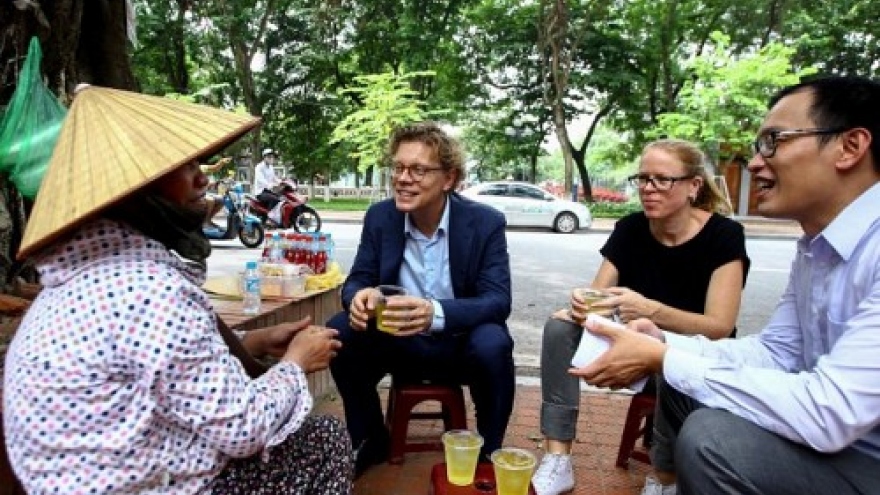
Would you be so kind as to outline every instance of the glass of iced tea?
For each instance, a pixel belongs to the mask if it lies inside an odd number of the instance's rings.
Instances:
[[[601,289],[585,288],[576,288],[574,292],[586,308],[585,312],[572,306],[571,311],[571,318],[581,324],[589,313],[595,313],[602,316],[610,316],[613,312],[613,308],[598,306],[594,308],[593,306],[599,302],[614,295],[609,292]]]
[[[380,285],[377,288],[381,294],[376,306],[376,325],[379,330],[389,333],[393,333],[397,331],[397,328],[385,325],[383,314],[386,308],[388,298],[398,296],[406,295],[407,291],[405,288],[394,285]]]
[[[473,483],[479,456],[480,450],[484,442],[482,436],[475,432],[467,430],[451,430],[444,433],[442,437],[444,448],[448,480],[451,484],[459,486],[466,486]]]
[[[496,481],[497,495],[528,495],[531,479],[536,463],[536,457],[529,451],[517,448],[501,448],[491,455]]]

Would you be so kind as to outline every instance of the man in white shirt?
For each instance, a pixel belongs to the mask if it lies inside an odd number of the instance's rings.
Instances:
[[[591,364],[571,372],[596,386],[620,388],[651,372],[661,374],[655,432],[670,435],[675,443],[675,457],[664,467],[677,474],[678,494],[880,494],[880,223],[880,83],[855,77],[829,77],[811,80],[782,90],[774,97],[754,145],[755,153],[748,166],[757,188],[757,207],[762,216],[796,219],[804,230],[786,289],[770,321],[759,335],[715,341],[686,337],[659,330],[650,320],[637,320],[625,331],[589,323],[588,329],[611,340],[610,350]]]
[[[270,189],[279,183],[279,179],[276,175],[274,167],[277,157],[275,151],[271,148],[267,148],[262,151],[262,160],[255,167],[254,188],[251,194],[258,195],[265,189]]]

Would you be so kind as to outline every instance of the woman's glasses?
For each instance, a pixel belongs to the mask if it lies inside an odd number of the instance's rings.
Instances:
[[[693,175],[673,176],[654,175],[644,174],[636,174],[627,178],[627,179],[631,185],[640,189],[646,188],[648,184],[651,184],[655,190],[663,191],[670,190],[677,182],[695,177]]]

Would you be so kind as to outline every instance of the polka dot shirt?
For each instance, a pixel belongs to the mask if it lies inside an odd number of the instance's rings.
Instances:
[[[10,461],[29,493],[203,493],[230,459],[262,454],[297,430],[313,407],[305,376],[299,366],[283,362],[256,380],[248,377],[237,359],[231,356],[218,331],[209,299],[199,287],[204,280],[204,269],[182,260],[161,245],[125,225],[99,219],[37,258],[44,288],[27,313],[8,351],[4,384],[4,425]]]

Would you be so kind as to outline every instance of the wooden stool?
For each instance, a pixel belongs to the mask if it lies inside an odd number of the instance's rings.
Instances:
[[[650,456],[645,452],[635,450],[636,441],[642,436],[644,448],[648,448],[650,445],[653,427],[653,422],[656,399],[655,394],[635,394],[632,399],[628,409],[622,434],[616,462],[617,467],[626,468],[629,458],[637,460],[644,463],[651,464]]]
[[[441,439],[427,442],[407,442],[408,426],[410,420],[423,419],[443,419],[444,430],[457,429],[467,429],[467,424],[463,393],[460,385],[455,385],[428,383],[404,383],[392,378],[385,421],[390,433],[390,452],[388,462],[392,464],[402,464],[406,452],[419,452],[444,449]],[[412,412],[419,403],[430,400],[437,401],[441,404],[441,410],[433,412]]]

